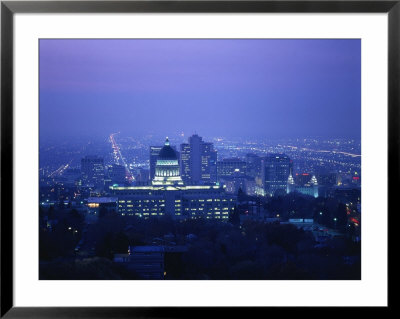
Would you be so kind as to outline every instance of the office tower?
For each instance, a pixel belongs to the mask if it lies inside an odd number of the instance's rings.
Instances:
[[[199,184],[211,184],[216,182],[217,176],[217,153],[214,149],[213,143],[204,142],[201,137],[196,134],[190,137],[187,143],[181,144],[180,153],[181,165],[180,163],[182,178],[185,183],[194,185]]]
[[[246,175],[254,179],[261,174],[261,157],[255,154],[251,153],[250,153],[246,155]]]
[[[238,158],[230,158],[226,159],[221,160],[223,161],[218,161],[217,166],[217,170],[218,180],[225,178],[242,177],[246,176],[246,162]]]
[[[189,137],[190,153],[191,176],[191,181],[193,184],[197,184],[200,182],[201,176],[201,153],[200,146],[202,142],[202,138],[196,134]]]
[[[125,166],[121,165],[114,164],[108,167],[108,176],[112,184],[124,184],[126,181],[126,170]]]
[[[261,172],[261,179],[263,191],[265,196],[273,196],[278,194],[282,194],[286,193],[287,189],[287,184],[288,180],[291,170],[292,164],[288,156],[284,154],[271,154],[262,159]]]
[[[82,184],[88,186],[93,186],[98,189],[102,189],[104,186],[104,162],[102,158],[95,156],[87,156],[81,159],[81,164]]]
[[[183,180],[186,184],[190,184],[191,180],[191,172],[190,157],[191,159],[190,152],[190,144],[181,144],[180,149],[180,160],[181,176]]]
[[[202,143],[201,146],[201,181],[205,184],[215,183],[217,179],[217,153],[214,149],[213,143]]]
[[[240,189],[246,192],[246,185],[248,185],[248,181],[249,177],[246,176],[246,166],[247,168],[246,162],[238,158],[227,158],[217,163],[217,172],[218,182],[226,186],[226,191],[229,193],[237,194]]]
[[[228,220],[230,213],[234,207],[236,202],[236,196],[228,194],[222,186],[216,185],[184,185],[181,178],[179,166],[176,153],[170,145],[167,139],[163,148],[160,150],[155,169],[155,175],[151,185],[141,186],[111,186],[110,191],[112,195],[118,198],[118,212],[123,216],[136,216],[146,218],[168,215],[174,218],[193,219],[203,218],[205,219]]]
[[[163,146],[150,146],[150,180],[152,180],[154,179],[155,171],[156,164],[159,153]]]
[[[135,178],[135,179],[137,183],[146,184],[150,183],[149,182],[149,170],[147,169],[140,168],[137,170],[137,174]]]

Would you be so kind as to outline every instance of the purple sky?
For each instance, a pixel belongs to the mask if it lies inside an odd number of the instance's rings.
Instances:
[[[51,137],[63,138],[80,136],[91,137],[107,137],[109,133],[119,131],[129,136],[149,134],[170,135],[182,131],[187,135],[196,132],[203,136],[294,137],[307,137],[311,136],[360,138],[361,116],[361,40],[40,40],[40,133],[42,138]]]

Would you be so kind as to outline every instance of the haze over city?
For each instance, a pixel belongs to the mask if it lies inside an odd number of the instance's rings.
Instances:
[[[113,132],[120,132],[128,136],[155,134],[163,136],[184,132],[187,136],[197,132],[206,136],[289,138],[317,136],[325,138],[351,138],[360,139],[361,93],[361,44],[360,40],[135,40],[87,40],[41,39],[40,44],[40,137],[45,140],[83,137],[87,138],[106,137]]]
[[[39,280],[117,279],[134,280],[361,280],[361,99],[360,40],[199,40],[110,40],[45,40],[40,40],[40,76],[39,211]]]

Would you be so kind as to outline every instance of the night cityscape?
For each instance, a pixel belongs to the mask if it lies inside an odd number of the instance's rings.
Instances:
[[[40,40],[39,229],[39,279],[46,280],[134,280],[361,280],[361,109],[360,40]]]

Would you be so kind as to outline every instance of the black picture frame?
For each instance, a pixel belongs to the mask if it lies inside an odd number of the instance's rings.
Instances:
[[[296,1],[271,0],[265,1],[242,1],[237,1],[1,1],[1,199],[1,311],[0,316],[7,318],[100,318],[169,317],[167,318],[202,316],[211,313],[216,316],[227,316],[226,308],[157,307],[153,308],[135,307],[14,307],[13,298],[13,160],[13,17],[15,13],[90,13],[149,12],[189,13],[194,12],[245,12],[249,13],[258,12],[280,13],[284,12],[343,13],[347,12],[354,13],[388,13],[388,130],[388,196],[389,217],[398,212],[399,207],[395,192],[395,185],[399,180],[399,137],[400,103],[400,0],[390,1],[371,0],[341,1],[318,0]],[[293,312],[297,315],[309,314],[307,307],[291,307],[284,310]],[[264,310],[258,307],[250,309],[245,307],[234,309],[236,315],[248,315],[250,310]],[[391,294],[386,307],[379,308],[386,311],[392,308]],[[389,228],[394,226],[388,221],[388,235],[393,233]],[[332,308],[333,315],[339,308]],[[355,314],[352,310],[348,314]]]

